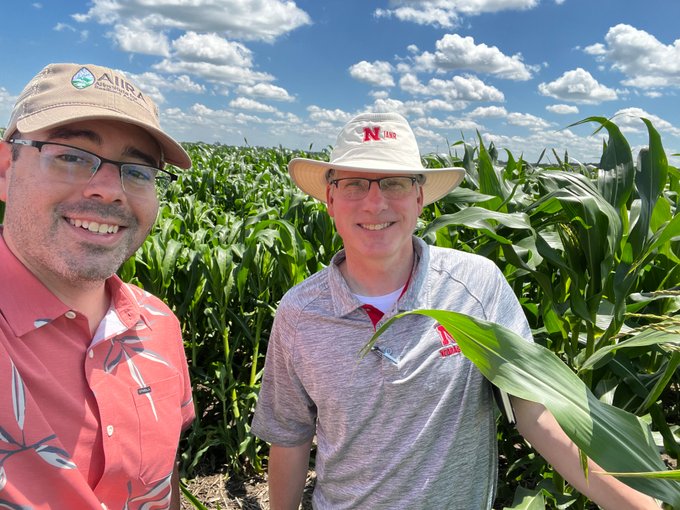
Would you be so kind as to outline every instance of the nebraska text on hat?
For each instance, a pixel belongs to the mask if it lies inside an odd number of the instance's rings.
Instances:
[[[378,142],[381,138],[380,134],[381,130],[380,126],[376,126],[374,127],[364,127],[364,137],[363,141],[365,142],[373,140]],[[384,130],[386,131],[382,131],[382,138],[387,139],[396,139],[398,135],[394,132]]]

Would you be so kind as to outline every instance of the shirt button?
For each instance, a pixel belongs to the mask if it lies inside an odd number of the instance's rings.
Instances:
[[[105,503],[101,503],[101,506],[103,510],[108,510],[108,508]]]
[[[74,311],[70,310],[65,313],[65,317],[69,319],[73,319],[76,318],[76,314]]]
[[[91,348],[88,352],[88,356],[89,358],[93,358],[94,357],[94,353],[92,349]]]
[[[106,429],[107,434],[109,437],[113,435],[114,429],[113,425],[108,425]]]

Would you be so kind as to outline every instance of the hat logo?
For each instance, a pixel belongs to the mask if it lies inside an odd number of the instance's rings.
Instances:
[[[77,89],[83,89],[93,85],[95,81],[95,77],[87,68],[83,67],[73,76],[71,80],[71,84]]]
[[[369,128],[371,127],[364,127],[364,142],[371,141],[369,140],[379,141],[380,137],[379,136],[380,126]]]
[[[380,126],[373,127],[363,127],[364,135],[363,142],[374,141],[379,141],[381,138],[380,134],[381,134]],[[397,137],[396,132],[387,131],[383,131],[382,134],[384,139],[396,139]]]

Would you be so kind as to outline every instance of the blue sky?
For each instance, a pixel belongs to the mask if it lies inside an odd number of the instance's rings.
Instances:
[[[646,127],[639,117],[649,118],[660,133],[668,154],[680,152],[680,28],[680,3],[676,0],[398,0],[104,0],[60,2],[13,2],[3,8],[3,27],[0,33],[0,126],[6,123],[14,100],[28,80],[49,62],[95,63],[123,70],[160,104],[162,125],[179,141],[321,149],[333,144],[340,127],[356,113],[372,110],[401,112],[410,120],[423,153],[448,151],[448,145],[463,139],[474,144],[478,131],[484,140],[534,163],[544,148],[553,162],[552,150],[586,163],[600,160],[603,133],[594,134],[595,124],[568,128],[570,124],[590,116],[613,117],[635,149],[647,143]]]

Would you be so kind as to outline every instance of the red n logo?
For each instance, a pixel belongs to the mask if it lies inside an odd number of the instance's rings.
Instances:
[[[372,128],[366,127],[364,129],[364,137],[363,141],[366,142],[371,140],[378,141],[380,140],[379,134],[380,132],[380,128],[381,127],[377,126]]]

